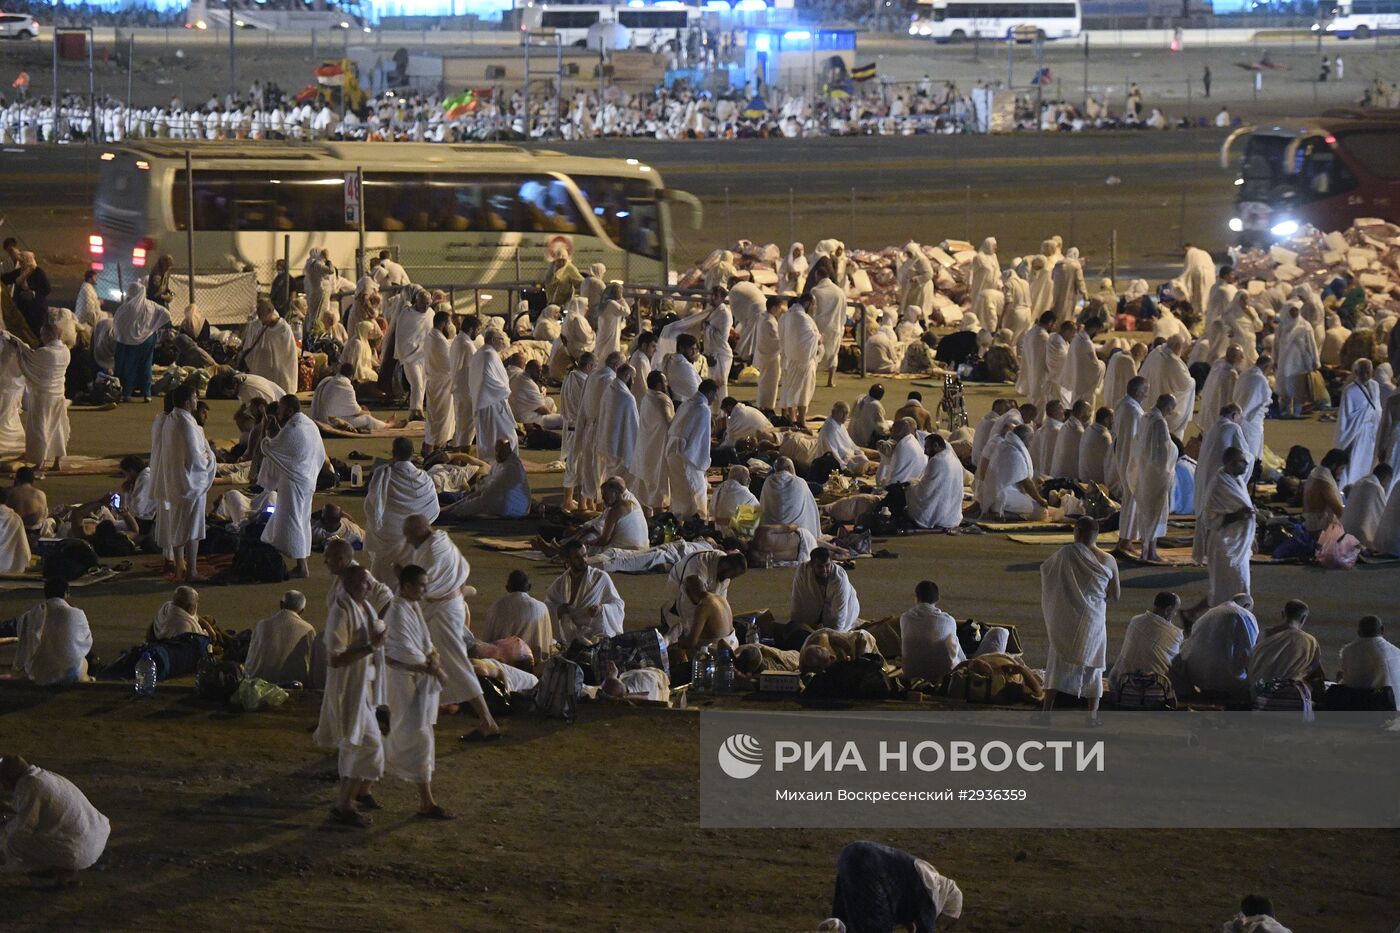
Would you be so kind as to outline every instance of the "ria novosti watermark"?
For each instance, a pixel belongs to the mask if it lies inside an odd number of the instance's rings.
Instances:
[[[701,819],[707,826],[1066,827],[1400,827],[1400,729],[1394,714],[1320,714],[1314,722],[1281,713],[1105,713],[1103,727],[1086,727],[1083,714],[1058,713],[1046,719],[1025,712],[990,711],[954,713],[900,712],[826,713],[703,712],[701,734]]]

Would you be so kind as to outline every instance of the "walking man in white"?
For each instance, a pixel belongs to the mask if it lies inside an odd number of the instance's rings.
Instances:
[[[1058,693],[1063,692],[1087,699],[1090,724],[1098,724],[1098,708],[1102,694],[1107,645],[1106,618],[1107,603],[1119,599],[1120,585],[1117,565],[1113,557],[1097,547],[1098,524],[1094,519],[1082,515],[1075,523],[1074,542],[1059,549],[1041,567],[1042,608],[1049,641],[1046,669],[1044,711],[1052,710]]]

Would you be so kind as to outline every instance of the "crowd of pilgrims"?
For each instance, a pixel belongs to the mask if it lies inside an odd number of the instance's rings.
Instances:
[[[33,144],[68,138],[113,143],[131,139],[414,141],[447,142],[494,139],[636,137],[667,139],[897,135],[968,132],[975,116],[970,95],[950,82],[935,82],[927,76],[919,80],[833,96],[750,87],[718,95],[681,86],[634,93],[618,88],[576,90],[561,97],[532,95],[528,102],[519,89],[496,88],[479,94],[474,111],[448,119],[441,95],[390,91],[370,98],[362,108],[344,111],[320,98],[293,99],[272,83],[253,82],[245,95],[212,95],[202,103],[172,97],[165,106],[129,107],[119,98],[103,97],[94,106],[86,96],[70,94],[61,97],[58,132],[48,97],[0,99],[0,143]],[[1169,121],[1158,109],[1144,110],[1140,93],[1128,95],[1117,114],[1107,102],[1091,96],[1084,108],[1058,100],[1044,100],[1038,119],[1031,99],[1019,100],[1019,128],[1068,131],[1113,128],[1168,129]]]
[[[384,252],[353,282],[317,249],[294,277],[283,267],[240,332],[213,327],[193,304],[175,318],[169,256],[109,312],[87,278],[70,308],[61,307],[39,258],[8,238],[6,333],[0,347],[0,445],[25,461],[0,506],[0,571],[24,572],[39,539],[81,540],[103,556],[162,552],[178,588],[149,624],[152,641],[194,636],[232,651],[230,636],[199,615],[200,548],[266,546],[303,578],[317,549],[333,579],[321,635],[303,617],[306,598],[293,589],[239,648],[248,677],[325,689],[317,745],[337,749],[342,780],[332,819],[368,826],[374,785],[386,772],[418,786],[423,818],[451,818],[432,796],[433,728],[439,713],[474,712],[467,742],[499,737],[483,681],[506,693],[529,692],[556,656],[623,637],[627,607],[612,579],[616,573],[667,572],[659,637],[667,664],[609,671],[586,690],[601,700],[668,700],[698,655],[728,650],[739,678],[792,670],[815,682],[851,663],[897,664],[899,684],[935,690],[974,663],[1012,672],[1026,701],[1082,703],[1095,725],[1102,696],[1126,702],[1146,679],[1180,700],[1249,706],[1283,684],[1319,702],[1389,703],[1400,688],[1400,652],[1369,615],[1334,665],[1323,658],[1301,599],[1273,608],[1262,622],[1250,590],[1250,563],[1271,508],[1301,506],[1289,554],[1341,567],[1361,552],[1400,555],[1400,499],[1392,466],[1400,452],[1400,401],[1387,360],[1398,339],[1389,300],[1342,275],[1323,286],[1243,288],[1203,250],[1187,245],[1180,275],[1158,288],[1087,281],[1078,251],[1052,236],[1035,255],[1003,260],[992,237],[960,259],[952,289],[918,242],[900,250],[891,307],[870,309],[856,301],[854,264],[838,240],[792,246],[768,278],[721,249],[685,277],[704,298],[660,304],[641,317],[603,265],[578,269],[567,252],[556,253],[537,295],[506,317],[460,314]],[[869,534],[968,533],[974,523],[1033,523],[1066,521],[1075,538],[1043,562],[1042,607],[1049,647],[1042,666],[1029,667],[1008,627],[965,631],[940,604],[936,581],[911,585],[912,607],[879,634],[862,620],[852,559],[870,552]],[[40,483],[67,458],[68,400],[102,387],[123,404],[166,390],[152,425],[151,456],[123,459],[121,486],[89,503],[50,505]],[[485,518],[533,519],[534,548],[564,565],[537,600],[526,572],[512,571],[475,634],[469,626],[470,564],[441,525]],[[15,667],[41,685],[88,679],[92,634],[63,577],[50,573],[43,603],[0,628],[18,641]],[[1190,557],[1209,571],[1205,594],[1160,593],[1131,618],[1115,661],[1108,656],[1107,606],[1119,598],[1119,561],[1161,563],[1170,522],[1192,522]],[[912,370],[1004,383],[1008,392],[974,425],[885,384]],[[371,466],[361,525],[334,503],[312,502],[358,469],[328,458],[322,437],[395,434],[391,458]],[[1300,447],[1283,460],[1265,445],[1265,419],[1316,416],[1336,419],[1335,445],[1316,466]],[[735,615],[748,567],[790,566],[793,584],[786,618]],[[520,448],[558,449],[564,494],[560,507],[534,498]],[[817,383],[862,358],[873,382],[857,398],[809,413]],[[201,394],[238,399],[236,445],[213,447]],[[954,902],[931,866],[908,875],[941,904]],[[385,705],[405,722],[382,740],[374,716]],[[379,419],[365,403],[406,407],[407,419]],[[1113,530],[1119,542],[1110,553],[1097,536]],[[234,485],[210,501],[219,478]]]

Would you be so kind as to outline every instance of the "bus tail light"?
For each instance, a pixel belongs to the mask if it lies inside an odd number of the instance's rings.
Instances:
[[[88,240],[89,244],[89,251],[91,255],[99,257],[103,255],[104,251],[104,241],[102,236],[94,234],[89,236]]]
[[[132,256],[132,265],[136,267],[144,267],[146,263],[149,253],[153,251],[155,247],[155,242],[149,238],[143,238],[133,247]]]

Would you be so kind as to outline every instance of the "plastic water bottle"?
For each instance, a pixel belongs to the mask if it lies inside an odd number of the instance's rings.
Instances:
[[[144,652],[135,667],[135,691],[138,696],[149,697],[153,695],[156,689],[158,679],[156,664],[150,652]]]
[[[758,621],[755,617],[748,625],[745,635],[745,644],[756,645],[760,644],[761,640]]]
[[[732,648],[726,643],[721,643],[716,654],[714,673],[714,694],[729,694],[733,692],[734,682],[734,657]]]
[[[707,687],[706,680],[710,662],[708,647],[704,647],[691,656],[691,691],[704,691]]]

